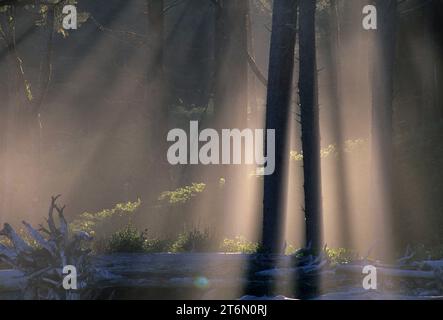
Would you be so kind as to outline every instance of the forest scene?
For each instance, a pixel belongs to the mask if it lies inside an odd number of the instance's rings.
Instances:
[[[0,0],[0,300],[417,300],[443,300],[443,16],[442,0]]]

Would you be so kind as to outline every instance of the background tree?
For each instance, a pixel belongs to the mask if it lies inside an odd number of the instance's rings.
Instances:
[[[300,99],[303,161],[304,183],[304,205],[306,224],[306,240],[308,244],[314,252],[319,252],[322,246],[322,203],[320,151],[320,135],[319,120],[318,91],[316,76],[316,42],[315,23],[316,1],[308,0],[300,0],[300,17],[299,22],[300,56],[299,93]]]

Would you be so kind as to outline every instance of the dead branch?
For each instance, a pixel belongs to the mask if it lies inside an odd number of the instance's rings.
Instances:
[[[32,246],[20,237],[9,224],[5,224],[3,230],[0,231],[0,235],[4,236],[11,242],[12,246],[0,244],[0,260],[10,265],[25,276],[22,288],[25,298],[34,299],[71,299],[80,298],[88,289],[86,285],[92,276],[92,271],[88,257],[90,250],[83,248],[83,242],[93,239],[85,232],[75,233],[70,237],[68,224],[64,216],[65,206],[61,207],[56,204],[60,195],[52,196],[47,219],[48,228],[41,225],[38,231],[25,221],[23,223],[29,236],[37,244]],[[72,292],[62,289],[62,283],[63,277],[62,270],[65,265],[74,265],[79,273],[79,277],[84,280],[81,283],[83,289],[76,292]],[[58,214],[59,226],[57,227],[54,218],[54,209]]]

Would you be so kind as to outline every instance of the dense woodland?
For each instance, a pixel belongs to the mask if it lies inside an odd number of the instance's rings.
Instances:
[[[97,250],[132,250],[117,242],[119,237],[133,237],[151,243],[151,251],[219,251],[221,242],[227,251],[281,253],[306,246],[315,253],[327,247],[366,252],[388,259],[399,256],[408,245],[434,255],[443,255],[443,144],[443,2],[438,0],[299,0],[17,0],[0,0],[0,223],[8,222],[19,229],[22,219],[37,225],[43,221],[51,195],[62,194],[66,218],[75,228],[94,233]],[[189,130],[189,121],[198,120],[200,128],[264,128],[276,130],[276,172],[270,176],[256,176],[254,166],[170,165],[167,161],[167,132],[174,127]],[[78,9],[78,30],[64,30],[62,7],[74,3]],[[364,5],[376,4],[378,30],[365,30],[362,25]]]

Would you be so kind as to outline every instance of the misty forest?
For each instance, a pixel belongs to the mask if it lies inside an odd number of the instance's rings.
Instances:
[[[0,0],[0,299],[257,299],[382,299],[435,298],[443,295],[443,126],[443,1],[433,0]],[[62,283],[66,266],[76,267],[76,288],[66,289]],[[268,158],[267,165],[247,160],[250,147]],[[226,129],[243,131],[240,140],[222,134]],[[185,148],[172,150],[179,136],[184,134]],[[242,148],[236,159],[235,146]]]

